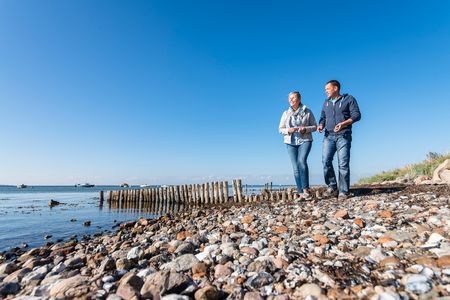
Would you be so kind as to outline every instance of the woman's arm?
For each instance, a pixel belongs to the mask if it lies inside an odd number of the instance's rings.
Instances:
[[[279,133],[283,135],[287,135],[289,134],[288,129],[286,126],[286,112],[287,111],[283,112],[279,125]]]
[[[307,126],[305,126],[305,130],[307,134],[308,133],[313,132],[317,130],[317,123],[313,114],[312,111],[309,111],[308,113]]]

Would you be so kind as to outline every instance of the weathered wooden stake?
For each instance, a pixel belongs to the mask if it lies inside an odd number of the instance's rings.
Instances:
[[[237,190],[238,198],[238,202],[242,202],[242,181],[243,180],[239,179],[237,181]]]
[[[224,197],[224,201],[226,204],[229,200],[228,184],[228,181],[225,181],[223,184],[223,191]]]
[[[233,201],[236,202],[238,201],[237,192],[237,183],[236,179],[232,179],[232,183],[233,197]]]

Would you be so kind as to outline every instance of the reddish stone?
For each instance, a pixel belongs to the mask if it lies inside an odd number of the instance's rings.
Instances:
[[[182,231],[177,234],[176,239],[181,241],[186,239],[188,237],[192,237],[192,233],[191,233],[187,231]]]
[[[251,215],[246,215],[241,219],[241,223],[244,224],[249,224],[253,222],[254,221],[254,217]]]
[[[365,227],[365,223],[362,219],[358,218],[354,220],[354,222],[358,227],[363,228]]]
[[[386,218],[392,218],[393,214],[393,212],[388,210],[385,210],[380,212],[379,213],[378,215],[381,217]]]
[[[390,237],[386,236],[383,236],[378,239],[378,243],[382,244],[385,243],[393,241],[396,241]]]
[[[206,264],[202,262],[199,262],[195,264],[192,268],[192,273],[195,274],[202,273],[206,273],[208,268],[207,268]]]
[[[252,247],[242,247],[240,250],[241,253],[243,253],[255,256],[258,255],[258,250]]]
[[[273,226],[272,229],[275,233],[279,234],[286,233],[288,230],[289,229],[285,226]]]
[[[339,210],[334,214],[334,218],[339,219],[348,219],[349,217],[348,211],[346,210]]]
[[[437,265],[441,268],[449,268],[450,266],[450,255],[445,255],[441,257],[437,260]]]
[[[312,237],[318,244],[323,245],[324,245],[329,243],[329,239],[325,236],[321,234],[316,234]]]

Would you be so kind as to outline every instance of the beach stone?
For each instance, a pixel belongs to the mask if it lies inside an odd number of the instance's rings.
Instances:
[[[116,280],[116,278],[115,277],[111,275],[106,275],[108,276],[103,276],[101,280],[106,283],[107,282],[115,282]]]
[[[348,211],[346,210],[339,210],[335,212],[334,217],[336,219],[348,219],[349,217]]]
[[[379,213],[378,215],[383,218],[392,218],[393,214],[393,212],[388,210],[384,210],[380,212]]]
[[[39,281],[45,277],[45,275],[49,272],[49,268],[47,265],[43,265],[45,266],[40,267],[29,273],[24,276],[21,282],[23,285],[27,285],[30,284],[31,281]]]
[[[365,257],[369,255],[370,253],[374,248],[363,246],[359,246],[359,247],[352,251],[352,255],[359,257]]]
[[[437,260],[437,266],[440,268],[450,268],[450,255],[446,255],[439,257]]]
[[[69,278],[60,280],[55,283],[51,289],[49,293],[51,297],[64,298],[69,290],[73,289],[79,286],[81,286],[85,284],[85,278],[80,275],[76,275],[76,276]]]
[[[208,268],[205,263],[201,262],[197,262],[192,268],[192,273],[195,274],[206,274]]]
[[[254,220],[254,219],[253,215],[245,215],[245,216],[241,218],[241,223],[244,224],[249,224],[253,222]]]
[[[276,268],[281,269],[286,269],[289,265],[289,263],[285,260],[279,257],[278,257],[274,259],[273,258],[272,262]]]
[[[101,273],[103,273],[107,271],[114,270],[116,266],[115,260],[109,257],[106,257],[101,263],[99,269],[97,270]]]
[[[214,277],[217,278],[222,278],[228,276],[230,276],[233,271],[231,268],[226,265],[219,264],[215,266],[215,270]]]
[[[156,273],[156,270],[154,268],[150,267],[150,268],[143,269],[138,271],[137,276],[139,276],[139,277],[144,279],[146,278],[150,275]]]
[[[245,284],[246,284],[247,287],[254,289],[258,289],[273,282],[273,278],[269,273],[265,272],[261,272],[257,274],[256,274],[248,279]]]
[[[419,184],[423,184],[423,182],[428,181],[431,179],[429,176],[424,175],[420,175],[414,179],[414,184],[419,185]]]
[[[450,170],[450,159],[447,159],[442,163],[435,169],[433,173],[432,180],[434,182],[440,183],[442,181],[441,174],[446,170]],[[450,183],[450,181],[449,181],[445,183]]]
[[[324,235],[320,234],[314,234],[312,237],[317,243],[321,245],[325,245],[329,243],[330,242],[328,238]]]
[[[182,231],[178,233],[177,234],[176,239],[180,241],[182,241],[189,237],[192,237],[192,233],[187,231]]]
[[[377,248],[374,249],[373,248],[367,258],[371,261],[378,263],[384,259],[385,257],[381,249]]]
[[[133,247],[127,254],[127,259],[131,261],[140,259],[140,258],[143,254],[143,252],[141,248],[139,247]]]
[[[19,283],[15,282],[4,282],[0,283],[0,296],[5,297],[8,295],[14,295],[19,291],[20,287]]]
[[[120,284],[116,292],[116,294],[122,298],[122,299],[127,300],[135,299],[139,299],[139,294],[138,290],[137,290],[130,285],[128,284]]]
[[[52,286],[52,284],[48,284],[44,285],[41,282],[41,284],[33,288],[32,292],[30,294],[31,296],[43,298],[49,298],[49,293]]]
[[[120,258],[116,260],[115,265],[116,269],[123,270],[130,270],[128,269],[132,268],[132,264],[128,259],[124,258]]]
[[[197,300],[218,300],[221,298],[221,294],[220,293],[215,286],[208,285],[208,286],[201,288],[196,291],[194,295],[194,299]]]
[[[111,294],[110,293],[106,299],[107,300],[123,300],[122,297],[121,297],[118,295],[114,293]]]
[[[61,204],[60,202],[52,199],[48,202],[48,206],[51,208],[53,207]]]
[[[167,293],[180,293],[185,289],[192,283],[192,279],[184,274],[168,271],[161,271],[151,275],[147,277],[144,284],[141,289],[140,293],[143,298],[149,298],[154,299],[155,297],[159,297],[159,295],[163,290]]]
[[[119,288],[121,284],[122,285],[129,285],[135,289],[135,290],[139,291],[142,287],[144,283],[144,282],[141,277],[137,276],[136,274],[132,272],[129,272],[123,276],[119,282]]]
[[[396,257],[390,256],[385,258],[380,261],[380,265],[386,267],[394,267],[399,265],[400,263],[400,262]]]
[[[432,283],[428,277],[420,274],[414,274],[412,275],[407,275],[405,279],[404,280],[405,289],[416,294],[422,294],[426,293],[430,291],[432,287]]]
[[[10,274],[18,269],[17,265],[13,262],[8,262],[6,263],[2,263],[4,264],[0,265],[0,274]]]
[[[244,300],[264,300],[264,299],[260,294],[259,292],[247,292],[244,296]]]
[[[435,259],[431,257],[427,256],[421,256],[417,258],[414,261],[416,264],[428,267],[436,267],[437,264]]]
[[[439,245],[441,241],[445,240],[445,238],[441,235],[439,233],[433,232],[428,239],[426,243],[426,245],[434,246],[438,246]]]
[[[240,250],[240,252],[246,254],[256,256],[258,255],[258,250],[252,247],[249,247],[245,246],[247,247],[242,247]]]
[[[67,259],[64,263],[64,265],[68,268],[74,269],[78,269],[84,266],[85,262],[86,261],[82,258],[78,256]]]
[[[31,269],[29,268],[24,268],[17,270],[7,276],[2,280],[5,282],[20,282],[24,277],[24,276],[30,272],[31,272]]]
[[[50,273],[41,281],[40,285],[51,285],[60,279],[61,279],[61,275],[59,274],[55,275],[51,275]]]
[[[354,225],[355,223],[358,227],[363,228],[365,227],[365,223],[362,219],[358,218],[357,217],[354,221]]]
[[[391,242],[395,242],[396,241],[392,238],[388,236],[384,236],[380,237],[377,241],[378,243],[383,244]]]
[[[295,289],[294,295],[295,297],[304,298],[311,296],[318,298],[322,293],[321,287],[316,284],[312,283],[306,283]]]
[[[175,252],[175,254],[181,254],[194,253],[195,251],[195,247],[192,243],[186,242],[184,243],[183,243],[179,246],[177,248]]]
[[[289,229],[285,226],[273,226],[272,230],[277,234],[282,234],[287,232],[288,230]]]
[[[199,260],[192,254],[184,254],[177,258],[173,261],[162,265],[160,268],[162,270],[168,270],[173,269],[178,272],[186,271],[191,269],[195,264],[199,262]]]
[[[396,293],[391,291],[383,291],[379,293],[378,293],[370,298],[372,300],[400,300],[402,299],[399,294]]]
[[[161,296],[161,300],[189,300],[190,298],[188,296],[176,294],[168,294],[170,295],[166,295],[162,297]]]
[[[404,242],[413,239],[416,235],[416,233],[396,230],[397,231],[390,231],[385,233],[385,236],[389,237],[393,239],[398,242]]]

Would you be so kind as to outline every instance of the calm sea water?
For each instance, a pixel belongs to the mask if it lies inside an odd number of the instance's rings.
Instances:
[[[99,191],[116,190],[122,189],[117,186],[97,186],[90,188],[67,186],[32,186],[22,189],[12,186],[0,186],[0,252],[13,247],[19,247],[23,242],[34,248],[44,244],[49,241],[54,242],[59,239],[68,240],[70,236],[75,235],[80,239],[84,235],[88,235],[96,233],[106,233],[113,230],[113,226],[122,222],[135,220],[141,217],[152,218],[157,216],[149,212],[134,210],[120,210],[109,209],[106,205],[99,207]],[[244,190],[245,194],[256,193],[261,190],[261,186],[247,186]],[[52,199],[58,201],[62,204],[51,208],[47,203]],[[91,225],[87,227],[82,225],[86,221],[91,221]],[[50,234],[51,238],[45,239]],[[138,186],[126,189],[134,189]]]
[[[125,221],[134,220],[142,216],[148,218],[155,217],[149,213],[136,211],[123,211],[111,210],[106,207],[100,208],[99,203],[99,190],[116,190],[121,188],[114,186],[98,186],[91,188],[86,188],[70,186],[32,186],[22,189],[18,189],[14,186],[0,186],[0,251],[26,243],[31,247],[39,246],[48,241],[54,242],[59,239],[68,240],[69,236],[76,235],[80,239],[83,235],[97,233],[106,230],[112,230],[113,225]],[[47,203],[52,199],[61,202],[61,205],[50,208]],[[86,221],[91,221],[91,225],[87,227],[82,225]],[[49,235],[53,237],[45,239],[43,238]]]

